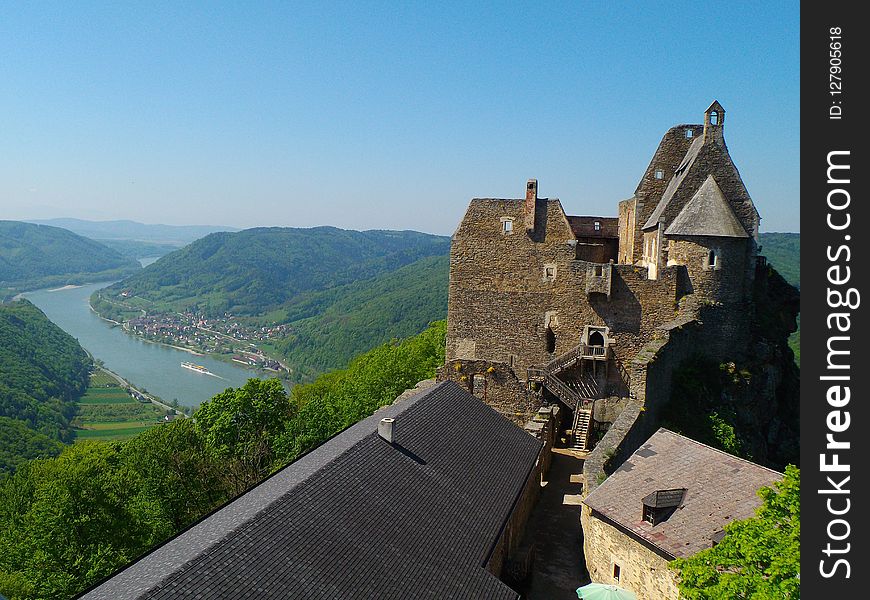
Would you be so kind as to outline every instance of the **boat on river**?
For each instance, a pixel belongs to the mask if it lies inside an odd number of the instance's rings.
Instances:
[[[181,365],[183,367],[203,374],[212,375],[212,374],[206,367],[188,362],[182,362]]]

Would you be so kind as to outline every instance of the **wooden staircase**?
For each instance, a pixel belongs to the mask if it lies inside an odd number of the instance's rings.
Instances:
[[[576,450],[586,452],[589,448],[589,440],[592,416],[592,410],[578,407],[575,409],[571,440],[571,447]]]

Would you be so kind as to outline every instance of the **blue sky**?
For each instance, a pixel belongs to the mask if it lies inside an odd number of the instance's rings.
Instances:
[[[521,197],[526,179],[537,177],[540,196],[559,197],[569,214],[615,215],[617,201],[630,197],[662,134],[674,124],[699,122],[713,98],[727,109],[725,140],[763,219],[762,231],[799,231],[799,24],[797,3],[586,3],[439,3],[434,2],[38,3],[0,4],[0,219],[74,217],[99,220],[125,218],[151,223],[300,226],[331,225],[356,229],[407,229],[452,234],[471,197]]]

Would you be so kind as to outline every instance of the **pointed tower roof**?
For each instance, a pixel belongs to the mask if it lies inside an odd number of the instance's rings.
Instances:
[[[694,236],[712,236],[746,238],[750,237],[738,220],[733,210],[712,175],[708,175],[704,182],[666,230],[665,235]]]

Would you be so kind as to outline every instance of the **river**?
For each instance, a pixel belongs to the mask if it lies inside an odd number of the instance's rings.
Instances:
[[[195,407],[228,387],[241,387],[249,378],[258,376],[253,371],[205,356],[200,356],[158,344],[146,342],[123,332],[122,328],[108,323],[90,310],[88,299],[95,290],[108,286],[110,281],[78,287],[28,292],[22,295],[39,308],[56,324],[78,340],[81,345],[95,357],[103,361],[105,366],[138,387],[158,396],[168,404],[175,399],[182,405]],[[181,362],[192,362],[206,367],[214,376],[199,373],[181,367]]]

